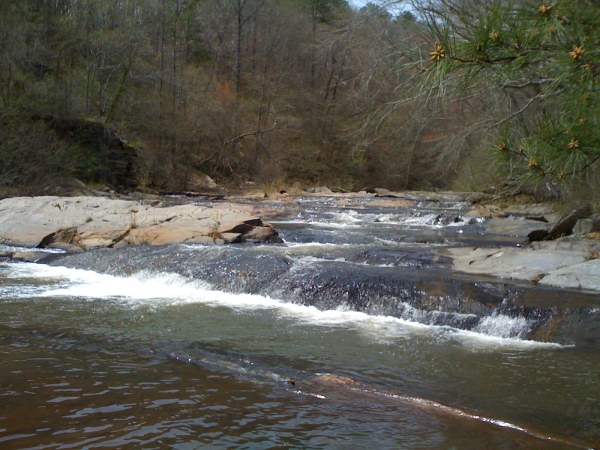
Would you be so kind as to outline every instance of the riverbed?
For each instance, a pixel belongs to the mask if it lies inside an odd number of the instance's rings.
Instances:
[[[439,250],[449,246],[521,246],[521,238],[485,233],[482,218],[464,216],[469,204],[459,201],[417,201],[400,209],[372,200],[311,197],[273,207],[271,220],[284,244],[221,246],[177,245],[100,250],[61,257],[47,264],[0,262],[0,445],[4,448],[231,448],[575,448],[600,447],[600,348],[597,343],[600,300],[595,293],[553,289],[528,283],[453,273]]]

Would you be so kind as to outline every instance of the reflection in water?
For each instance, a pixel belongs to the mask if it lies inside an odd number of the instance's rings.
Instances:
[[[564,448],[565,443],[546,436],[538,437],[502,422],[486,424],[487,419],[470,415],[434,402],[375,389],[345,376],[286,369],[289,376],[274,373],[247,360],[236,362],[209,352],[203,352],[196,358],[153,350],[129,352],[121,344],[109,351],[98,351],[99,342],[93,338],[74,341],[72,337],[50,336],[13,329],[11,338],[2,338],[0,348],[4,357],[10,348],[11,359],[4,365],[2,413],[0,440],[6,445],[15,444],[20,448],[43,444],[51,447],[68,444],[78,447],[97,445],[108,446],[158,446],[178,444],[228,446],[232,445],[295,446],[367,445],[376,439],[386,448],[397,446],[443,448],[447,441],[465,447],[494,444],[498,438],[499,427],[504,429],[501,441],[516,443],[522,448]]]

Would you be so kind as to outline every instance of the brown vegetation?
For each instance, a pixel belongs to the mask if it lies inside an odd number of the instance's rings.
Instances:
[[[0,81],[2,128],[0,185],[39,185],[46,176],[67,176],[119,186],[106,169],[106,148],[99,148],[51,125],[68,121],[105,125],[142,151],[136,178],[144,187],[187,190],[198,172],[204,172],[224,183],[250,180],[266,185],[297,182],[358,188],[370,185],[404,188],[445,186],[452,177],[454,167],[436,163],[437,142],[428,142],[428,136],[443,134],[448,123],[413,93],[418,69],[412,67],[412,52],[423,44],[424,27],[411,16],[393,17],[385,9],[372,6],[354,12],[344,0],[202,0],[148,1],[130,0],[117,2],[56,0],[48,2],[2,2],[0,8],[2,59],[0,63]]]
[[[189,190],[204,172],[223,184],[253,181],[262,186],[280,186],[284,184],[327,185],[349,189],[377,186],[393,189],[449,188],[468,190],[502,186],[500,181],[513,174],[494,170],[498,152],[487,151],[498,140],[499,128],[491,130],[488,124],[502,120],[500,112],[522,104],[519,91],[499,92],[482,83],[458,96],[445,96],[445,91],[460,90],[461,83],[452,80],[432,89],[431,68],[452,56],[442,47],[431,61],[433,10],[446,2],[414,2],[413,12],[396,15],[373,3],[354,11],[345,0],[123,0],[118,2],[61,0],[29,1],[0,2],[0,186],[40,186],[49,177],[72,177],[127,188],[134,184],[158,190]],[[97,135],[121,136],[138,155],[132,179],[115,179],[109,159],[116,160],[111,143],[83,139],[56,126],[61,122],[96,127]],[[578,59],[589,57],[590,52],[578,53]]]

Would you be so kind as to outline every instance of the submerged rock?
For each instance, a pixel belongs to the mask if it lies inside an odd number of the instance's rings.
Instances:
[[[64,244],[72,245],[85,249],[143,244],[157,245],[186,242],[193,243],[223,243],[280,241],[277,233],[271,226],[249,212],[242,205],[222,204],[213,207],[188,205],[161,208],[132,201],[93,197],[17,197],[0,200],[0,242],[23,246],[44,248]]]

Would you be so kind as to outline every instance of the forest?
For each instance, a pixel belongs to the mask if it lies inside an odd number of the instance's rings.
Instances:
[[[0,3],[0,188],[34,194],[54,180],[68,176],[90,183],[160,191],[196,190],[205,173],[224,186],[238,187],[250,182],[266,190],[293,186],[326,185],[345,190],[362,188],[484,190],[508,194],[527,193],[538,198],[591,197],[599,192],[600,126],[598,78],[600,73],[600,7],[592,0],[546,2],[538,0],[425,0],[372,2],[359,9],[342,0],[25,0]]]

